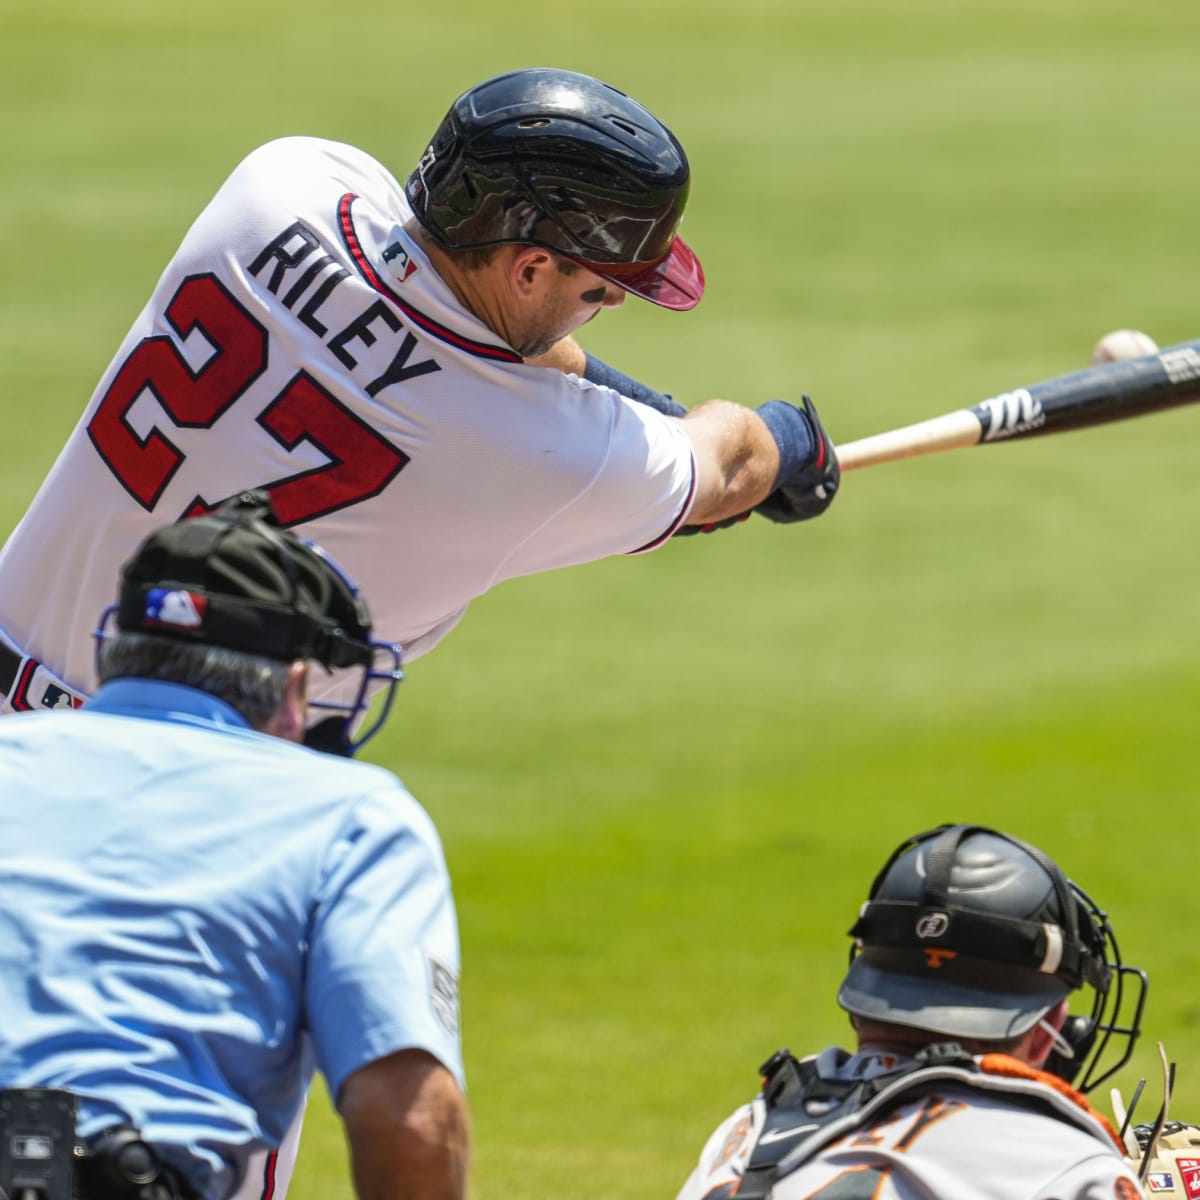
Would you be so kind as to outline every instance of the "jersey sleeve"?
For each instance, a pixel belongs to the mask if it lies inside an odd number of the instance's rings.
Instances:
[[[327,858],[327,867],[311,922],[309,973],[305,988],[306,1012],[319,1066],[335,1100],[346,1077],[360,1067],[402,1049],[423,1049],[435,1056],[464,1084],[458,1005],[460,956],[455,909],[440,841],[429,817],[399,785],[381,788],[353,807]]]
[[[513,550],[502,572],[505,577],[535,573],[574,563],[590,562],[610,555],[647,552],[663,544],[684,523],[696,496],[697,468],[691,444],[679,421],[603,387],[576,380],[580,391],[579,402],[590,409],[584,428],[588,437],[604,445],[583,485],[572,496],[570,501],[552,513]]]

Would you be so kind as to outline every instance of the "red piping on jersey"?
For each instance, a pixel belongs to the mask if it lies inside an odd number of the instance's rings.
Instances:
[[[698,478],[694,453],[691,457],[692,472],[691,483],[688,495],[677,516],[665,532],[656,538],[642,546],[628,553],[642,553],[656,548],[672,536],[681,527],[692,504],[697,490]]]
[[[338,203],[339,228],[345,245],[359,271],[370,285],[402,310],[412,323],[459,349],[476,356],[512,363],[523,363],[523,357],[509,348],[478,342],[467,338],[439,324],[404,301],[379,276],[365,254],[354,230],[351,215],[351,205],[358,195],[347,192]]]
[[[12,691],[8,698],[10,706],[14,711],[31,711],[32,707],[28,701],[27,694],[34,674],[39,664],[37,660],[30,658],[26,662],[14,684]]]
[[[261,1200],[270,1200],[274,1197],[276,1184],[276,1171],[278,1156],[278,1151],[272,1151],[267,1157],[264,1167],[263,1191]]]

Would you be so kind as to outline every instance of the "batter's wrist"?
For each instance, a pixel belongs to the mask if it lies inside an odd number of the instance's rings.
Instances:
[[[777,476],[771,491],[784,484],[811,465],[816,456],[819,446],[811,423],[806,413],[795,406],[782,400],[769,400],[754,410],[767,426],[779,450],[780,461]]]

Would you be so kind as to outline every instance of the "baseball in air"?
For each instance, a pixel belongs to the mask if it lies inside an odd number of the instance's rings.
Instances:
[[[1156,353],[1158,349],[1156,342],[1146,333],[1131,329],[1123,329],[1110,332],[1098,341],[1092,351],[1090,364],[1097,365],[1137,358]]]

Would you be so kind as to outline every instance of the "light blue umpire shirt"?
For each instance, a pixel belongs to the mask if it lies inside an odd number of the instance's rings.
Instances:
[[[403,1048],[424,1048],[463,1081],[458,1015],[459,946],[455,913],[440,840],[428,816],[391,773],[254,732],[232,708],[203,692],[170,683],[120,679],[105,686],[77,713],[27,713],[0,721],[0,1086],[67,1088],[79,1094],[83,1137],[119,1121],[131,1123],[204,1194],[231,1193],[252,1153],[277,1146],[303,1101],[315,1065],[325,1075],[332,1097],[355,1069]]]

